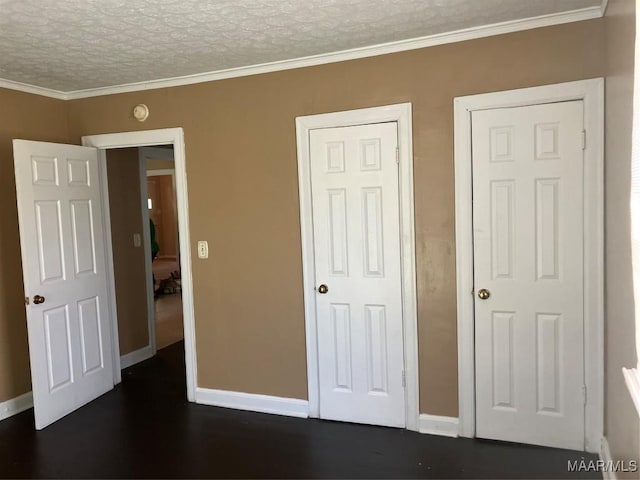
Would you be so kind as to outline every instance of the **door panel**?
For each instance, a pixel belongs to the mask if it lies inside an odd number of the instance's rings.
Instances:
[[[97,150],[85,147],[14,140],[14,153],[25,295],[32,299],[26,307],[36,428],[42,428],[113,388],[113,370],[110,320],[107,303],[106,254],[104,242],[102,205],[98,177]],[[42,304],[32,301],[36,295],[44,297]]]
[[[317,293],[317,309],[321,418],[400,427],[405,426],[405,401],[402,380],[403,362],[398,173],[396,160],[397,128],[395,123],[312,130],[310,135],[315,267],[317,284],[327,284],[327,294]]]
[[[472,113],[473,192],[476,377],[476,433],[480,437],[584,450],[583,282],[583,152],[582,148],[583,104],[578,101],[563,103],[481,111]],[[482,288],[490,291],[489,299],[480,299],[477,295]]]

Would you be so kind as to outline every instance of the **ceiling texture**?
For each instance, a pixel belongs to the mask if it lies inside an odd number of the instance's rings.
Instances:
[[[428,36],[499,23],[600,6],[603,0],[0,0],[0,79],[66,92],[165,79],[301,58]]]

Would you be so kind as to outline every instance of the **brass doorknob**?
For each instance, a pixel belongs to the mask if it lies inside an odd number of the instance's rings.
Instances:
[[[326,294],[328,291],[328,286],[324,284],[321,284],[318,288],[318,292],[321,294]]]
[[[487,289],[482,289],[478,291],[478,296],[481,300],[485,300],[489,298],[491,294],[490,293]]]
[[[41,304],[45,302],[45,297],[39,295],[35,295],[33,298],[33,303],[36,304]]]

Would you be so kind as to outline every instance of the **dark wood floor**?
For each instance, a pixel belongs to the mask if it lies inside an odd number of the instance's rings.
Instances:
[[[183,342],[162,349],[156,357],[123,371],[123,382],[112,391],[40,432],[34,431],[32,409],[0,423],[0,476],[18,478],[134,478],[138,477],[169,478],[537,478],[577,478],[577,474],[567,472],[567,461],[596,459],[584,453],[478,440],[444,438],[402,430],[308,419],[299,419],[190,404],[185,397]],[[593,472],[582,478],[600,478]]]

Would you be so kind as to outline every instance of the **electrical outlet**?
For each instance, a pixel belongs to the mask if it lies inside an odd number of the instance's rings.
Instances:
[[[207,259],[208,257],[208,242],[206,241],[198,241],[197,246],[198,254],[198,258],[203,259]]]

